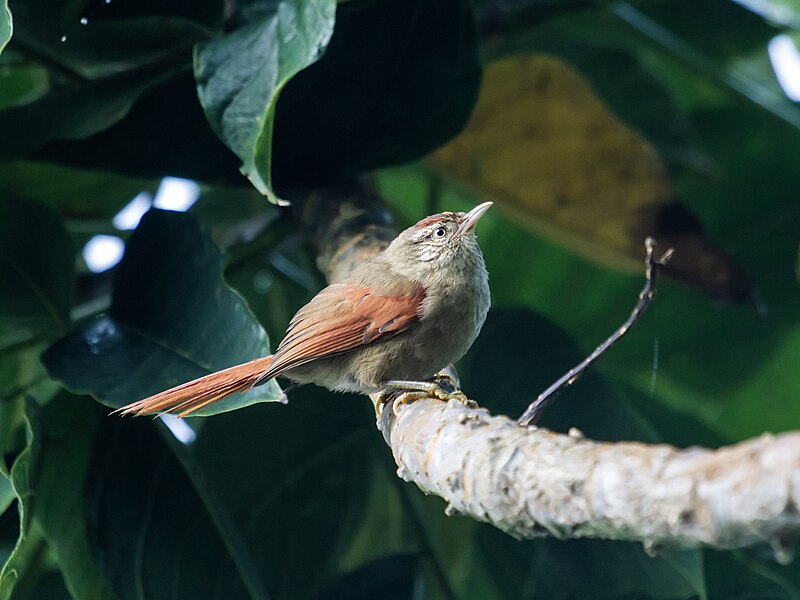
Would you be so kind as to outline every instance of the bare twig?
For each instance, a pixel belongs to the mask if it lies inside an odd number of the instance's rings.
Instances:
[[[646,253],[645,285],[640,293],[638,301],[628,319],[608,338],[601,344],[585,359],[552,384],[533,401],[517,421],[521,426],[535,425],[545,411],[553,402],[559,393],[572,384],[603,354],[632,327],[645,312],[654,298],[656,282],[659,267],[664,265],[673,254],[673,249],[668,249],[659,259],[654,259],[653,254],[655,246],[655,240],[649,236],[645,241]]]

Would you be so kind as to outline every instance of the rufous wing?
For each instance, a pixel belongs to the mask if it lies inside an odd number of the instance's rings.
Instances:
[[[409,284],[403,292],[383,293],[348,283],[337,283],[324,289],[295,315],[289,326],[285,337],[276,350],[272,364],[256,384],[281,374],[286,371],[318,359],[343,353],[368,344],[376,343],[394,336],[406,330],[419,320],[425,295],[424,288],[418,284]]]

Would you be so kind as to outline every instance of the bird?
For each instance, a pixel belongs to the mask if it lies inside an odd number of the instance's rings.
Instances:
[[[277,377],[286,378],[297,384],[312,383],[334,391],[368,394],[390,390],[430,390],[438,385],[437,373],[463,356],[479,334],[490,307],[490,294],[487,269],[476,235],[476,225],[493,203],[485,201],[468,212],[444,212],[426,217],[399,234],[383,252],[362,262],[342,281],[327,286],[295,314],[274,354],[213,373],[119,408],[114,413],[133,415],[170,413],[186,417],[232,394],[245,391]]]

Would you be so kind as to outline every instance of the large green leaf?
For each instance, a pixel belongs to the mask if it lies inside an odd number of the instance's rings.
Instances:
[[[41,437],[35,470],[32,474],[33,504],[32,518],[43,533],[45,541],[54,553],[67,588],[75,600],[100,600],[114,598],[101,575],[88,546],[83,490],[87,466],[90,460],[94,435],[99,415],[96,405],[88,399],[65,394],[48,405],[47,409],[41,412],[32,401],[26,408],[31,417],[41,421]]]
[[[191,45],[206,38],[221,25],[222,4],[216,0],[188,4],[179,2],[101,3],[89,10],[84,2],[62,2],[51,0],[32,0],[15,6],[18,26],[12,46],[17,56],[35,60],[37,66],[47,68],[53,83],[48,94],[26,104],[18,104],[0,112],[0,127],[6,134],[0,144],[0,156],[7,158],[26,157],[52,141],[82,139],[101,132],[123,118],[144,93],[179,72],[191,68]]]
[[[90,553],[87,540],[83,498],[83,487],[97,416],[96,406],[91,401],[64,395],[43,409],[29,398],[24,414],[28,423],[28,445],[15,461],[11,477],[18,504],[20,529],[16,546],[0,573],[0,598],[31,598],[55,596],[37,596],[60,579],[55,572],[40,572],[44,556],[51,552],[64,580],[57,587],[66,586],[74,600],[100,600],[113,598]],[[15,594],[17,585],[28,593],[23,596]]]
[[[158,3],[147,1],[132,3],[102,2],[92,5],[79,0],[27,0],[14,5],[16,29],[11,47],[45,61],[55,74],[72,80],[95,79],[163,61],[172,52],[179,48],[188,50],[193,43],[207,38],[222,25],[222,0],[205,0],[191,3],[167,1]]]
[[[127,178],[105,172],[73,169],[59,165],[28,161],[13,161],[0,164],[0,193],[7,193],[16,197],[41,202],[60,212],[67,219],[73,218],[96,219],[110,219],[136,195],[144,191],[152,193],[156,191],[158,182],[151,180]]]
[[[773,600],[800,600],[800,571],[795,564],[788,567],[778,565],[769,553],[759,553],[751,551],[722,551],[708,550],[704,553],[706,577],[711,598],[761,598]]]
[[[209,511],[224,511],[242,538],[236,550],[251,563],[252,577],[259,579],[271,598],[309,598],[335,578],[339,552],[361,518],[370,481],[369,443],[382,444],[372,430],[369,403],[352,395],[333,398],[326,392],[310,387],[292,392],[289,406],[263,405],[204,421],[196,442],[178,451],[184,464],[191,463],[193,471],[201,471],[206,484],[197,487],[197,479],[187,477],[148,420],[107,420],[95,450],[95,464],[86,490],[94,518],[92,523],[94,548],[107,576],[122,599],[170,599],[223,598],[231,600],[267,596],[264,592],[254,596],[243,586],[243,573],[235,564],[231,548],[215,528]]]
[[[405,600],[413,596],[418,558],[409,554],[394,554],[374,561],[352,572],[345,574],[332,584],[319,596],[317,600],[367,600],[378,597],[388,600]]]
[[[249,186],[248,180],[238,171],[238,159],[211,130],[199,104],[192,74],[187,70],[154,87],[140,98],[126,117],[111,127],[83,140],[64,140],[52,142],[35,156],[51,163],[61,163],[94,170],[98,169],[137,177],[160,178],[166,174],[194,179],[204,182]]]
[[[488,526],[478,527],[475,543],[480,560],[485,562],[499,584],[502,598],[551,598],[555,599],[580,598],[610,599],[614,598],[687,599],[706,598],[702,557],[700,550],[684,552],[669,552],[655,558],[649,557],[637,544],[599,540],[540,540],[520,542]]]
[[[3,196],[0,200],[0,304],[0,340],[11,331],[17,333],[21,331],[53,337],[64,331],[69,321],[69,313],[73,299],[74,277],[74,249],[70,239],[57,215],[50,209],[39,204]]]
[[[0,514],[5,512],[16,498],[10,479],[4,474],[0,474]]]
[[[578,57],[578,64],[593,81],[601,93],[608,93],[608,101],[623,119],[647,113],[651,108],[638,106],[641,102],[614,101],[625,91],[621,86],[612,90],[616,74],[603,83],[601,69],[614,68],[603,55],[612,49],[640,62],[644,70],[669,88],[674,99],[685,106],[693,103],[720,104],[735,95],[771,113],[794,127],[800,126],[800,110],[785,97],[772,71],[767,50],[768,41],[778,32],[765,21],[731,2],[719,2],[715,0],[698,0],[690,5],[679,2],[617,3],[581,10],[555,12],[534,4],[525,19],[514,25],[523,30],[507,37],[492,45],[493,53],[513,51],[552,51],[570,60],[576,48],[589,44],[593,50],[589,57]],[[676,159],[686,162],[697,161],[703,166],[702,156],[684,156],[673,148]],[[663,97],[654,101],[660,105],[667,99]]]
[[[281,89],[292,76],[321,57],[333,31],[336,3],[332,0],[284,0],[274,4],[274,10],[259,20],[221,38],[198,45],[195,54],[195,72],[198,94],[209,121],[218,135],[239,157],[243,163],[242,171],[260,191],[275,200],[271,182],[272,156],[272,132],[275,107]]]
[[[219,250],[201,230],[191,215],[151,209],[130,239],[114,280],[112,305],[108,313],[81,325],[47,351],[43,359],[51,374],[72,389],[90,393],[103,403],[117,407],[202,375],[268,354],[267,336],[238,295],[227,287],[221,277],[222,260]],[[206,415],[235,409],[257,402],[281,400],[283,394],[273,380],[264,386],[231,397],[202,411]]]
[[[31,476],[35,459],[36,448],[34,444],[39,442],[30,420],[26,415],[27,446],[17,457],[11,470],[10,479],[17,501],[17,508],[19,515],[19,530],[15,546],[4,563],[0,572],[0,600],[9,600],[16,584],[25,578],[26,573],[36,568],[36,556],[40,553],[44,543],[41,532],[31,528],[31,503],[33,499]]]
[[[167,79],[181,69],[180,57],[168,66],[161,65],[145,67],[62,89],[55,90],[31,103],[0,110],[0,127],[5,133],[0,142],[0,159],[13,159],[27,156],[54,140],[85,138],[104,130],[124,117],[142,94],[155,85]]]
[[[379,166],[412,160],[426,154],[453,136],[464,124],[474,103],[481,75],[472,15],[463,0],[430,3],[419,0],[399,3],[383,0],[376,2],[351,2],[338,5],[336,31],[325,54],[317,63],[295,75],[281,91],[275,114],[271,155],[271,178],[278,190],[288,186],[331,181]],[[184,72],[145,93],[121,122],[86,139],[53,141],[35,155],[48,161],[154,178],[167,173],[213,183],[245,185],[248,181],[237,171],[237,157],[213,134],[197,102],[194,85]],[[255,158],[258,169],[266,170],[266,163]],[[385,63],[398,68],[384,69]]]

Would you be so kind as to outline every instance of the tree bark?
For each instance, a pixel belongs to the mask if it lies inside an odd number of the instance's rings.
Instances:
[[[490,415],[487,410],[431,398],[404,404],[396,400],[386,405],[377,424],[393,454],[400,477],[447,501],[447,510],[490,523],[519,539],[548,535],[563,539],[585,537],[640,541],[651,554],[662,548],[707,546],[731,548],[770,543],[779,562],[791,560],[789,540],[800,532],[800,433],[769,435],[715,450],[699,448],[678,449],[670,445],[629,442],[606,443],[588,440],[575,430],[565,435],[534,427],[524,428],[508,417]],[[383,250],[395,233],[377,195],[360,184],[313,192],[297,206],[298,215],[317,246],[320,268],[332,282],[340,279],[362,260]]]

